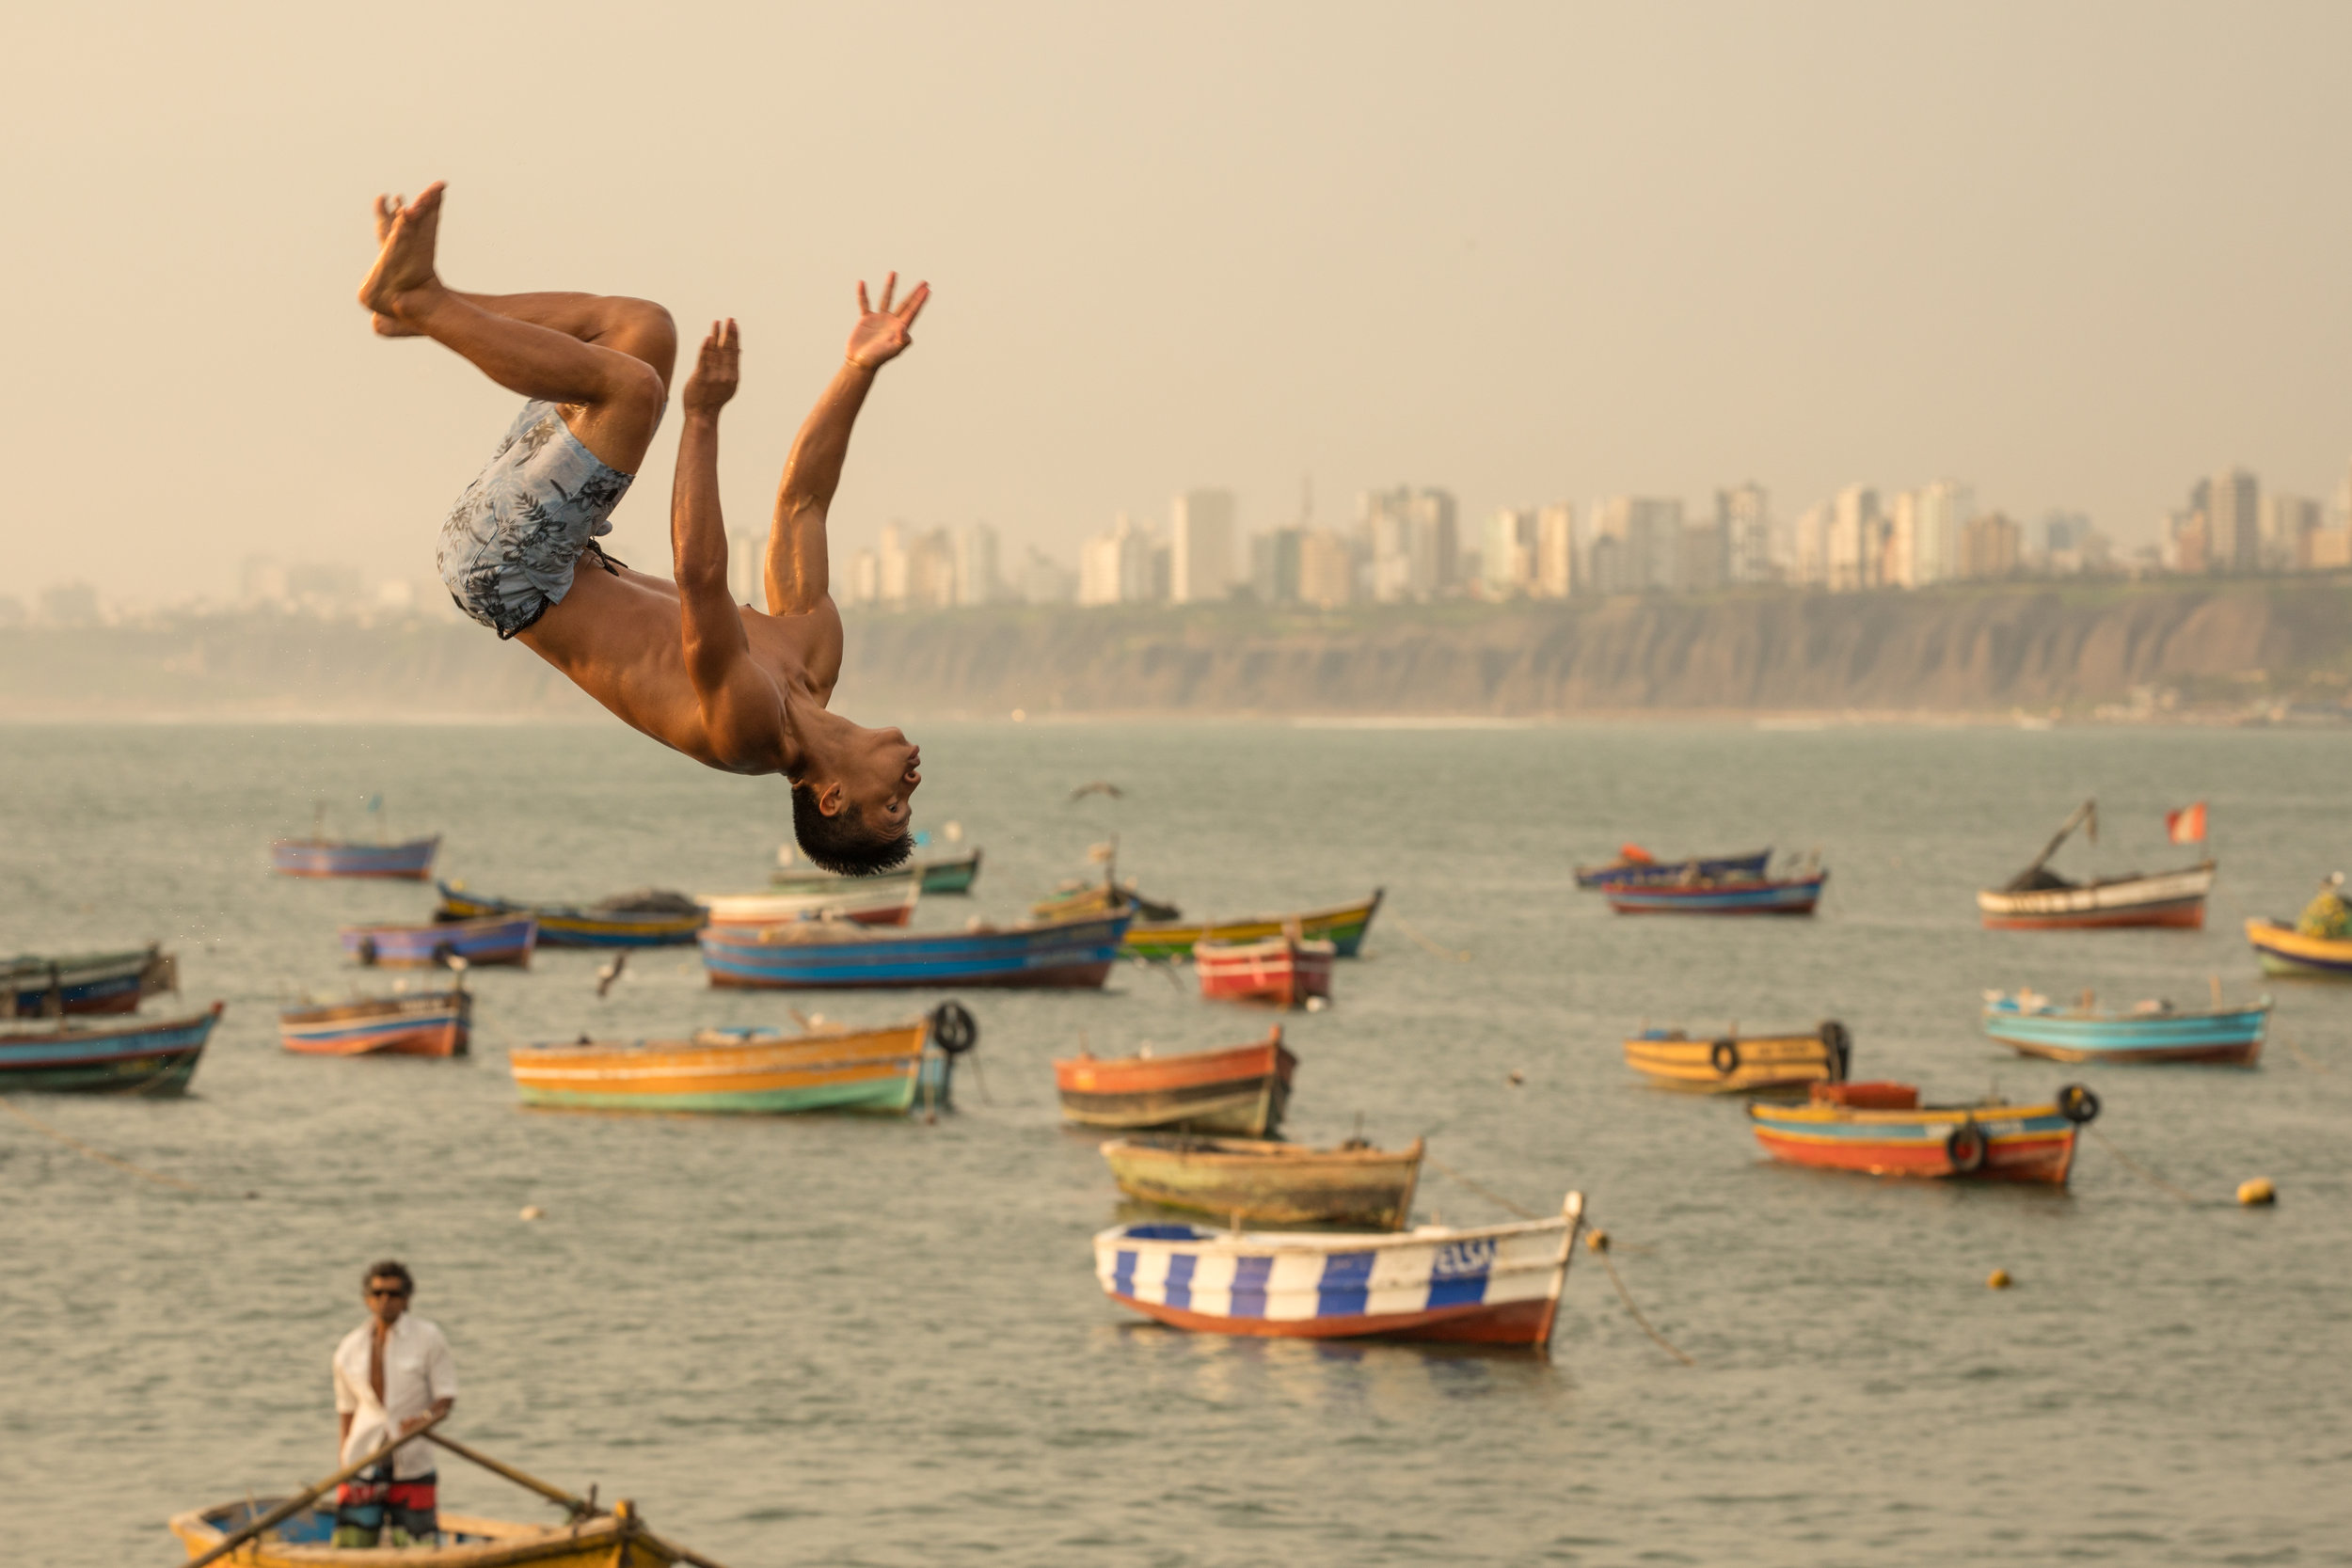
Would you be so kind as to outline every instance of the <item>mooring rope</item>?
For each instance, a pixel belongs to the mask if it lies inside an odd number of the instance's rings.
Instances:
[[[1453,961],[1470,962],[1472,955],[1468,950],[1454,950],[1442,947],[1423,935],[1400,914],[1391,912],[1389,919],[1405,932],[1409,938],[1437,957]]]
[[[2173,1185],[2153,1172],[2141,1165],[2122,1150],[2094,1125],[2089,1125],[2087,1129],[2107,1151],[2116,1157],[2125,1167],[2180,1201],[2193,1205],[2200,1204],[2201,1200]]]
[[[1596,1227],[1587,1234],[1587,1246],[1600,1258],[1626,1309],[1645,1334],[1685,1366],[1696,1366],[1695,1362],[1659,1333],[1639,1309],[1616,1270],[1610,1253],[1610,1237],[1606,1230]],[[1441,1174],[1524,1219],[1536,1220],[1545,1217],[1457,1171],[1424,1152],[1423,1159]]]
[[[2331,1071],[2329,1068],[2308,1055],[2299,1045],[2290,1037],[2282,1037],[2285,1044],[2300,1064],[2312,1070],[2323,1073],[2328,1073]]]
[[[150,1170],[86,1144],[37,1119],[5,1097],[0,1097],[0,1106],[38,1132],[87,1156],[117,1167],[147,1180],[192,1193],[200,1193],[204,1189],[183,1180]]]

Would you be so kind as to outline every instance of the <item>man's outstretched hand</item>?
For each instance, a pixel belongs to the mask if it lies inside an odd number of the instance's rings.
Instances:
[[[732,399],[739,383],[739,336],[736,321],[730,317],[723,322],[714,322],[700,349],[698,359],[681,392],[686,412],[715,412]]]
[[[894,309],[893,302],[897,282],[895,271],[887,276],[879,309],[869,304],[866,285],[861,280],[856,291],[860,318],[848,341],[847,357],[851,363],[870,371],[898,355],[911,343],[910,329],[930,295],[929,283],[919,283],[904,301]]]

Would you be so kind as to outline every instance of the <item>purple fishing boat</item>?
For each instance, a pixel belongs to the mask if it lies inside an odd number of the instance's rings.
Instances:
[[[396,844],[358,843],[313,838],[276,840],[270,847],[274,872],[279,875],[310,878],[364,878],[423,880],[428,877],[440,839],[437,836]]]
[[[538,927],[535,919],[525,917],[482,919],[421,925],[349,926],[341,930],[342,946],[362,964],[393,967],[430,967],[443,964],[451,958],[463,958],[470,966],[503,964],[527,967],[536,944]]]

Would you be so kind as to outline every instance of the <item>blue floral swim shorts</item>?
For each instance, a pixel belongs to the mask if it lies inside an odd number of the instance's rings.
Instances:
[[[507,640],[529,627],[571,591],[578,559],[592,550],[608,571],[615,569],[594,540],[611,531],[610,515],[635,477],[616,471],[596,458],[569,430],[552,402],[529,401],[479,476],[466,489],[443,526],[437,550],[437,570],[459,609]]]

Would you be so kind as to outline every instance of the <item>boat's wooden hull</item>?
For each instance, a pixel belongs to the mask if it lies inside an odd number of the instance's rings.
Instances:
[[[402,1568],[664,1568],[678,1560],[665,1546],[649,1541],[629,1523],[606,1514],[577,1525],[541,1527],[442,1512],[439,1516],[445,1544],[436,1547],[337,1548],[330,1544],[335,1521],[330,1509],[315,1509],[299,1514],[223,1560],[236,1568],[357,1568],[395,1564]],[[265,1497],[178,1514],[168,1525],[192,1560],[220,1544],[229,1532],[285,1499]]]
[[[1988,1036],[2023,1054],[2071,1063],[2256,1065],[2264,1041],[2271,1003],[2266,997],[2254,1006],[2170,1013],[2092,1013],[2026,1010],[1994,1002],[1982,1010],[1983,1026]]]
[[[2019,892],[1983,890],[1977,895],[1983,927],[2000,929],[2084,929],[2131,927],[2202,928],[2206,900],[2215,878],[2216,863],[2208,862],[2181,871],[2066,887]]]
[[[762,894],[697,895],[707,911],[708,927],[758,929],[803,921],[844,921],[864,926],[900,927],[909,925],[922,892],[918,878],[911,874],[889,879],[851,879],[849,887],[815,892],[777,892]]]
[[[948,1103],[952,1058],[929,1049],[930,1021],[919,1019],[905,1024],[867,1030],[818,1030],[794,1037],[746,1031],[731,1036],[709,1032],[692,1040],[517,1049],[510,1053],[510,1069],[521,1098],[529,1104],[576,1109],[766,1115],[828,1111],[898,1113]]]
[[[177,990],[176,957],[151,946],[118,952],[0,959],[0,1019],[135,1012],[145,996]]]
[[[1604,894],[1613,911],[1618,914],[1811,915],[1817,907],[1828,874],[1824,871],[1814,876],[1778,880],[1730,880],[1687,884],[1630,884],[1608,887]]]
[[[282,1047],[292,1053],[330,1056],[388,1055],[457,1056],[469,1053],[471,995],[462,990],[282,1009],[278,1015]]]
[[[703,958],[711,986],[788,989],[962,987],[1074,989],[1101,987],[1116,959],[1127,917],[1118,917],[1057,925],[1026,925],[997,930],[895,932],[829,922],[804,922],[771,928],[708,927],[699,935]]]
[[[175,1095],[185,1090],[224,1006],[215,1002],[207,1012],[183,1018],[89,1024],[77,1022],[0,1024],[0,1094],[21,1091]]]
[[[704,922],[702,914],[638,913],[600,911],[556,906],[534,906],[503,899],[468,894],[442,883],[435,920],[441,923],[527,917],[537,922],[536,944],[552,947],[632,948],[691,945]]]
[[[1422,1139],[1403,1150],[1309,1149],[1243,1139],[1142,1136],[1109,1140],[1100,1149],[1122,1193],[1146,1203],[1212,1215],[1234,1224],[1341,1226],[1388,1231],[1403,1229],[1408,1217],[1423,1151]]]
[[[1587,889],[1669,882],[1693,877],[1708,879],[1729,878],[1762,879],[1770,863],[1770,848],[1748,854],[1719,857],[1701,857],[1671,862],[1619,862],[1574,868],[1577,887]]]
[[[1848,1069],[1843,1029],[1832,1024],[1812,1035],[1687,1037],[1678,1032],[1647,1034],[1626,1039],[1622,1045],[1626,1063],[1656,1085],[1683,1092],[1712,1094],[1804,1093],[1812,1084],[1843,1082]]]
[[[1143,958],[1168,959],[1189,958],[1200,942],[1257,942],[1295,930],[1302,940],[1331,942],[1339,958],[1356,958],[1385,894],[1377,889],[1369,898],[1353,904],[1292,914],[1211,922],[1136,922],[1127,929],[1123,946],[1130,954]]]
[[[1324,1338],[1371,1338],[1546,1347],[1581,1220],[1581,1196],[1570,1194],[1558,1218],[1476,1229],[1440,1229],[1385,1236],[1210,1230],[1184,1225],[1131,1225],[1100,1233],[1094,1241],[1098,1281],[1110,1300],[1165,1323],[1195,1331],[1242,1336]]]
[[[534,919],[502,917],[421,926],[358,926],[342,927],[340,938],[344,950],[364,965],[389,967],[433,967],[441,965],[448,957],[463,958],[471,966],[506,965],[528,967],[537,941],[537,925]]]
[[[1327,942],[1295,941],[1283,934],[1263,941],[1249,942],[1203,942],[1195,944],[1193,955],[1200,990],[1203,998],[1270,1004],[1286,1008],[1303,1006],[1310,997],[1330,998],[1337,944]]]
[[[2283,923],[2249,919],[2245,922],[2245,933],[2265,973],[2276,975],[2352,980],[2352,940],[2308,937]]]
[[[440,841],[438,835],[426,839],[389,845],[363,844],[318,840],[278,840],[270,845],[273,868],[278,875],[310,878],[361,878],[422,880],[428,877]]]
[[[1279,1027],[1263,1041],[1239,1048],[1178,1055],[1097,1059],[1087,1055],[1055,1062],[1057,1085],[1065,1119],[1080,1125],[1121,1131],[1177,1131],[1241,1137],[1268,1137],[1280,1127],[1297,1058],[1283,1046]]]
[[[1816,1105],[1784,1107],[1759,1103],[1747,1107],[1758,1142],[1773,1158],[1796,1164],[1883,1176],[1947,1178],[2066,1184],[2075,1148],[2078,1125],[2060,1115],[2057,1105],[1924,1108],[1905,1111],[1871,1111]],[[1983,1159],[1972,1171],[1954,1159],[1951,1138],[1965,1124],[1973,1124],[1984,1143]]]

